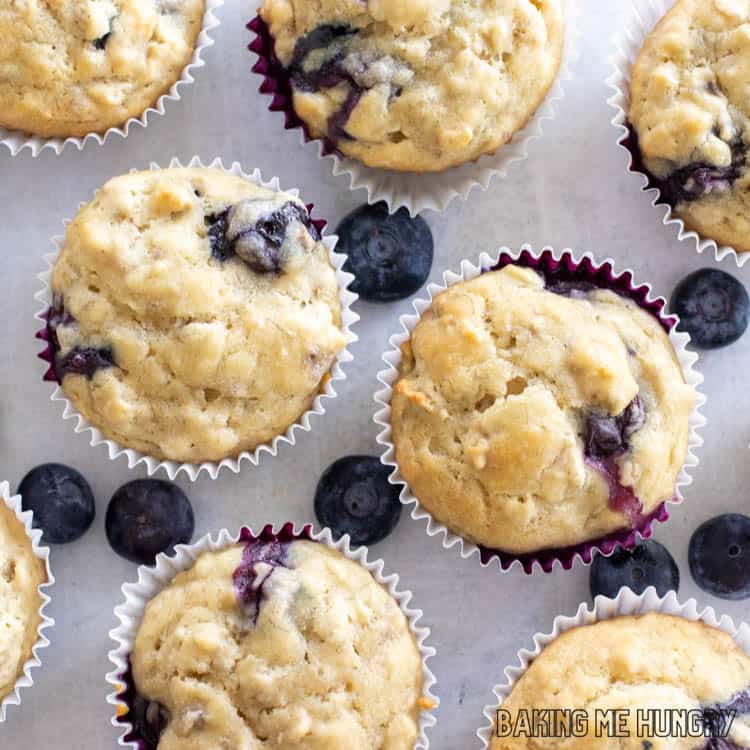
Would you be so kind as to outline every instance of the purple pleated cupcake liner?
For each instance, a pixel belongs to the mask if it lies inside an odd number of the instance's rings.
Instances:
[[[554,119],[559,102],[564,98],[563,83],[571,78],[570,64],[576,57],[576,43],[578,35],[579,0],[564,0],[565,34],[563,53],[557,76],[543,100],[529,118],[526,124],[514,134],[510,141],[499,147],[495,153],[482,156],[472,162],[438,172],[418,173],[371,168],[354,159],[344,156],[330,139],[313,137],[306,124],[295,112],[290,75],[275,54],[275,43],[268,26],[259,15],[246,24],[253,37],[248,49],[259,57],[251,69],[262,78],[260,92],[270,97],[269,111],[283,113],[285,130],[299,130],[303,144],[317,141],[319,158],[331,158],[333,176],[348,175],[350,190],[366,189],[368,203],[386,202],[393,213],[403,206],[413,215],[429,210],[441,212],[456,198],[466,199],[475,187],[486,191],[495,176],[505,177],[510,164],[527,159],[529,144],[543,135],[544,122]]]
[[[106,700],[116,709],[111,721],[119,733],[118,745],[133,750],[154,750],[153,745],[140,735],[128,718],[132,713],[136,692],[130,664],[130,657],[146,605],[181,572],[190,569],[202,553],[225,549],[230,546],[254,541],[290,543],[296,540],[306,540],[316,542],[338,551],[349,559],[363,566],[389,593],[396,601],[407,620],[420,652],[423,672],[423,696],[431,707],[422,709],[419,722],[419,733],[414,745],[414,750],[429,750],[427,730],[437,723],[433,711],[439,704],[439,699],[431,692],[437,680],[427,664],[437,651],[427,643],[430,633],[429,628],[419,624],[423,612],[410,606],[412,592],[398,589],[399,575],[384,573],[384,562],[380,559],[369,561],[367,547],[352,547],[347,534],[335,541],[328,528],[316,532],[310,523],[298,527],[290,521],[277,527],[269,523],[257,532],[246,526],[234,535],[224,528],[214,537],[210,533],[191,545],[178,545],[171,555],[159,554],[154,566],[139,566],[137,582],[122,585],[124,600],[113,612],[120,625],[110,631],[110,636],[117,645],[108,655],[114,667],[107,675],[107,682],[114,688]]]
[[[296,445],[296,432],[301,430],[306,432],[312,429],[311,416],[325,414],[324,400],[336,398],[335,382],[347,379],[342,366],[353,360],[348,346],[358,339],[351,329],[360,316],[351,309],[358,296],[348,288],[354,277],[343,269],[347,256],[336,251],[337,236],[322,234],[326,221],[319,218],[313,218],[313,223],[321,233],[321,241],[326,245],[331,264],[335,272],[341,306],[341,324],[346,340],[311,407],[282,434],[250,451],[243,451],[239,455],[221,460],[198,463],[188,463],[156,458],[119,444],[88,423],[67,398],[54,369],[55,350],[50,319],[54,303],[51,287],[52,269],[64,242],[64,237],[53,237],[53,243],[57,251],[44,257],[49,268],[38,276],[44,287],[34,297],[42,306],[35,316],[42,326],[34,336],[45,344],[38,356],[47,366],[42,379],[56,385],[50,400],[63,402],[63,420],[76,419],[75,432],[91,432],[90,443],[92,447],[106,445],[110,459],[114,460],[122,456],[126,457],[129,469],[144,463],[149,476],[162,469],[172,481],[180,473],[185,473],[192,482],[204,471],[214,480],[223,468],[238,474],[245,460],[257,466],[263,453],[276,456],[282,444]],[[236,161],[227,168],[219,158],[205,165],[196,155],[185,165],[173,158],[167,167],[205,167],[219,169],[274,191],[282,191],[277,177],[265,181],[257,168],[252,174],[245,173]],[[296,188],[283,191],[297,196]],[[155,170],[161,167],[153,162],[149,168]],[[308,210],[312,211],[314,205],[308,204]]]
[[[567,249],[559,253],[548,247],[537,253],[527,244],[516,251],[503,247],[492,256],[484,252],[476,264],[464,259],[458,273],[444,272],[442,284],[430,284],[427,289],[428,297],[416,300],[413,304],[416,313],[400,317],[402,332],[389,338],[390,348],[382,357],[388,368],[378,373],[378,380],[384,387],[375,394],[375,401],[380,407],[374,417],[374,422],[382,428],[376,440],[383,448],[381,462],[393,470],[388,480],[395,485],[402,485],[400,497],[403,504],[412,506],[411,518],[427,521],[427,535],[442,537],[443,548],[458,546],[461,557],[468,558],[476,554],[482,566],[487,566],[496,561],[503,572],[517,565],[531,575],[537,567],[545,573],[552,572],[557,565],[569,571],[579,559],[585,566],[591,563],[596,552],[609,557],[619,547],[631,550],[640,540],[652,537],[655,522],[666,522],[669,517],[668,505],[683,502],[682,490],[693,481],[688,471],[699,464],[694,452],[703,442],[697,431],[706,423],[700,411],[706,398],[698,389],[704,378],[693,368],[699,357],[686,347],[690,340],[688,334],[677,331],[678,317],[665,313],[666,302],[663,298],[653,297],[650,285],[636,283],[631,270],[617,271],[612,260],[597,261],[588,253],[577,258],[572,251]],[[690,417],[687,457],[676,482],[674,497],[645,516],[635,527],[623,529],[576,545],[541,550],[526,554],[516,554],[475,544],[448,529],[428,512],[411,491],[396,462],[390,424],[392,387],[398,378],[402,344],[409,339],[423,312],[430,307],[435,296],[452,285],[504,267],[511,263],[537,270],[549,280],[560,282],[582,282],[613,291],[632,300],[661,323],[673,346],[687,384],[696,389],[696,403]]]
[[[720,245],[714,240],[687,228],[684,221],[675,214],[672,205],[663,199],[658,185],[645,167],[638,147],[637,136],[628,119],[630,107],[630,81],[632,68],[649,33],[674,4],[675,0],[634,0],[622,25],[622,30],[616,33],[613,40],[614,52],[609,59],[613,70],[605,83],[614,92],[607,101],[616,112],[611,122],[617,131],[616,145],[627,154],[627,172],[637,175],[641,182],[641,192],[648,194],[652,205],[661,211],[663,226],[675,226],[679,241],[692,241],[697,252],[702,253],[707,250],[713,253],[718,262],[730,256],[740,268],[750,259],[750,253],[738,251],[735,247]]]
[[[483,713],[488,722],[476,732],[484,750],[489,747],[496,728],[497,711],[508,698],[516,685],[533,662],[543,650],[559,637],[572,629],[619,617],[636,617],[651,613],[658,613],[703,623],[726,633],[746,652],[750,655],[750,628],[744,621],[737,624],[728,616],[719,614],[711,607],[699,605],[694,598],[681,602],[674,591],[660,597],[653,586],[648,588],[641,594],[636,594],[627,587],[623,587],[614,599],[601,596],[596,597],[592,607],[582,602],[573,616],[558,615],[554,620],[550,632],[534,634],[530,648],[523,648],[518,651],[515,663],[505,668],[504,673],[505,680],[493,687],[492,692],[496,699],[492,704],[485,706]]]

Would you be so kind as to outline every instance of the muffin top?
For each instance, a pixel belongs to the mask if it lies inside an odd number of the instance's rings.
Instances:
[[[46,137],[81,136],[124,124],[130,117],[139,116],[176,82],[192,57],[204,10],[203,0],[46,0],[14,0],[0,5],[0,126]]]
[[[49,313],[48,330],[55,356],[54,371],[68,398],[88,421],[112,439],[150,455],[180,461],[219,460],[256,447],[281,434],[311,406],[345,341],[336,276],[327,250],[303,203],[289,194],[270,191],[219,169],[162,169],[112,178],[80,212],[69,226],[52,277],[53,306]]]
[[[702,623],[656,613],[640,616],[625,616],[569,630],[546,647],[517,682],[502,706],[513,724],[523,709],[530,713],[533,709],[586,710],[588,732],[582,737],[559,736],[541,740],[520,736],[492,737],[490,750],[529,750],[543,746],[547,750],[656,750],[738,749],[750,746],[750,658],[725,632]],[[712,744],[709,739],[690,730],[681,738],[675,730],[666,738],[655,737],[652,729],[668,719],[649,719],[639,728],[638,710],[657,710],[662,718],[670,712],[700,712],[709,709],[737,710],[728,739],[735,744]],[[613,739],[611,731],[596,737],[596,711],[622,710],[628,718],[626,736]]]
[[[204,554],[147,605],[131,657],[134,682],[146,724],[140,734],[155,737],[159,750],[231,748],[264,748],[271,750],[411,750],[418,735],[418,715],[422,704],[423,672],[420,654],[409,624],[396,602],[365,568],[322,544],[305,541],[280,542],[273,540],[234,545],[222,551]]]
[[[750,174],[746,160],[747,145],[750,140],[750,100],[747,95],[750,78],[750,6],[746,0],[678,0],[647,38],[632,71],[630,120],[635,131],[644,165],[653,176],[665,199],[689,227],[723,244],[733,245],[739,250],[750,250]]]
[[[259,11],[275,40],[275,53],[291,77],[294,109],[314,137],[324,137],[343,154],[360,160],[369,166],[398,170],[435,171],[474,160],[504,144],[532,115],[554,80],[561,61],[563,40],[561,0],[421,0],[412,3],[399,0],[323,0],[313,3],[302,0],[264,0]]]
[[[572,545],[638,524],[662,502],[670,499],[687,451],[688,422],[695,391],[686,385],[674,349],[658,320],[627,298],[592,285],[549,281],[531,269],[511,265],[454,285],[436,297],[404,345],[399,377],[392,393],[392,436],[399,468],[420,503],[442,523],[472,542],[516,554]]]
[[[37,629],[42,620],[39,613],[42,603],[38,589],[46,580],[45,563],[36,556],[24,526],[0,496],[0,701],[13,690],[16,681],[22,675],[24,665],[32,656],[32,650],[39,637]]]

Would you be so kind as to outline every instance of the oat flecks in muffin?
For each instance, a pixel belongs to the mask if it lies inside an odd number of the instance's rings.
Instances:
[[[143,701],[149,701],[160,732],[159,750],[262,747],[268,750],[316,750],[323,747],[351,750],[411,750],[417,737],[423,685],[421,656],[407,620],[394,599],[365,569],[336,551],[315,542],[295,541],[281,546],[257,541],[201,555],[191,569],[180,574],[147,605],[131,657],[135,686]],[[169,719],[163,727],[158,716]]]
[[[46,580],[45,565],[35,554],[30,540],[23,525],[0,497],[0,701],[12,691],[15,683],[22,673],[24,664],[32,655],[32,650],[38,639],[38,627],[41,622],[39,612],[42,602],[38,589]]]
[[[275,40],[275,52],[291,76],[295,109],[314,137],[325,137],[344,154],[372,166],[397,170],[436,171],[479,158],[482,154],[494,152],[525,124],[541,102],[555,78],[561,58],[564,39],[561,0],[450,0],[407,2],[400,0],[323,0],[312,4],[302,0],[264,0],[260,13]]]
[[[56,352],[54,368],[67,396],[89,422],[120,443],[150,455],[181,461],[219,460],[256,447],[285,432],[311,406],[345,341],[336,275],[324,246],[302,203],[291,195],[271,191],[217,169],[163,169],[120,176],[108,182],[67,228],[65,243],[54,269],[51,284],[54,300],[49,337]]]
[[[465,538],[491,548],[517,554],[573,545],[633,526],[673,496],[675,481],[686,457],[689,415],[695,399],[694,389],[686,384],[673,347],[658,320],[628,299],[608,290],[566,290],[565,294],[545,288],[545,280],[533,270],[513,265],[454,285],[436,297],[415,328],[406,346],[392,398],[392,437],[399,469],[420,503],[442,523]]]
[[[124,124],[129,118],[139,116],[176,82],[193,55],[195,42],[201,27],[205,5],[204,0],[80,0],[72,3],[64,0],[16,0],[0,4],[0,126],[46,137],[81,136]]]
[[[746,93],[750,80],[750,7],[745,0],[679,0],[647,37],[632,73],[630,118],[644,164],[662,191],[662,195],[688,227],[722,244],[730,244],[743,251],[750,251],[750,173],[747,162],[747,145],[750,140],[750,101]]]
[[[523,709],[586,710],[589,730],[581,737],[561,736],[539,739],[518,736],[492,738],[489,750],[528,750],[541,747],[550,750],[609,750],[614,747],[630,750],[732,750],[750,746],[750,729],[746,691],[750,685],[750,658],[728,634],[702,623],[657,613],[651,613],[638,617],[624,616],[567,631],[544,649],[518,681],[502,705],[513,723]],[[669,720],[668,712],[706,711],[717,708],[738,710],[727,740],[715,740],[675,729],[667,738],[655,737],[647,728],[658,725],[647,719],[639,725],[638,709],[659,711],[662,731]],[[596,710],[603,711],[620,710],[627,719],[626,737],[612,737],[613,731],[597,731]]]

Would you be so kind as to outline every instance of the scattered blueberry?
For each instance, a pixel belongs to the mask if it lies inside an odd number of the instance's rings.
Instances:
[[[24,510],[31,510],[34,514],[34,525],[42,530],[43,542],[51,544],[63,544],[75,541],[89,529],[95,517],[95,500],[89,484],[79,472],[67,466],[54,463],[49,463],[34,467],[22,480],[18,488],[18,493],[22,498],[22,506]]]
[[[377,457],[352,455],[337,460],[326,469],[317,486],[314,503],[316,516],[321,524],[330,528],[335,538],[349,533],[353,545],[374,544],[389,535],[395,527],[400,517],[401,505],[399,498],[399,489],[388,482],[390,470],[381,464]]]
[[[689,548],[689,561],[691,573],[698,586],[706,592],[725,599],[738,600],[750,597],[750,517],[739,514],[724,514],[711,519],[700,526],[691,537]]]
[[[630,551],[619,547],[609,558],[597,553],[590,570],[590,590],[593,599],[600,594],[613,599],[624,585],[639,594],[650,586],[654,586],[661,597],[671,590],[678,591],[680,582],[679,570],[669,551],[656,541],[648,540],[640,543]]]
[[[742,336],[747,328],[750,315],[750,299],[744,285],[732,275],[718,269],[706,268],[691,273],[678,284],[673,293],[670,305],[673,312],[680,316],[679,329],[690,334],[693,345],[702,349],[720,348],[734,342]]]
[[[619,416],[614,417],[595,413],[589,414],[586,419],[585,447],[587,457],[602,458],[619,455],[625,452],[629,446],[629,438],[643,425],[645,418],[645,412],[640,399],[637,395]]]
[[[431,270],[434,246],[432,234],[428,225],[420,216],[412,218],[404,207],[390,215],[384,201],[376,204],[361,206],[345,217],[338,227],[339,245],[337,249],[349,256],[343,268],[356,276],[350,287],[365,300],[381,302],[400,300],[416,292],[425,282]]]
[[[139,479],[125,484],[117,490],[110,501],[107,511],[105,525],[108,540],[115,552],[130,561],[151,566],[159,553],[172,551],[175,545],[190,542],[194,529],[194,516],[189,500],[177,485],[163,480]]]

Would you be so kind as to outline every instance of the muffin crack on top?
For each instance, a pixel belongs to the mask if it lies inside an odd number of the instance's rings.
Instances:
[[[673,498],[676,480],[686,455],[690,413],[695,400],[695,390],[686,384],[675,351],[659,320],[633,301],[610,290],[581,284],[562,286],[531,269],[512,264],[453,285],[435,297],[402,347],[402,359],[391,399],[392,440],[399,470],[420,503],[440,522],[469,541],[513,555],[569,547],[629,528],[640,528],[661,503]]]
[[[419,716],[423,703],[423,669],[419,649],[406,617],[390,594],[366,569],[335,550],[315,542],[303,540],[282,541],[263,538],[201,555],[192,568],[180,574],[147,604],[131,655],[134,697],[131,701],[134,738],[145,741],[147,750],[169,750],[180,747],[228,747],[311,750],[322,747],[362,750],[411,750],[419,733]]]
[[[291,83],[294,109],[313,137],[323,138],[338,151],[369,166],[408,171],[440,171],[494,152],[528,121],[554,81],[562,58],[563,38],[562,6],[560,0],[445,0],[434,2],[405,3],[398,0],[321,0],[312,4],[303,0],[264,0],[259,12],[274,40],[274,51]]]
[[[631,102],[629,118],[633,132],[632,148],[664,199],[688,227],[722,244],[732,245],[742,252],[750,250],[750,174],[747,162],[747,151],[750,140],[750,110],[745,86],[749,76],[750,10],[746,3],[735,0],[678,0],[647,38],[634,65],[630,87]]]
[[[15,0],[0,7],[0,35],[4,40],[0,50],[0,126],[44,137],[70,137],[102,132],[124,124],[130,117],[138,117],[175,83],[192,57],[205,10],[205,0],[81,0],[71,3],[64,0]]]
[[[342,325],[338,283],[327,249],[303,202],[291,195],[272,191],[215,168],[153,170],[122,176],[109,181],[71,222],[51,277],[52,305],[47,314],[47,335],[53,354],[52,371],[73,405],[109,438],[153,456],[179,461],[216,461],[253,449],[282,433],[312,406],[346,340]]]

